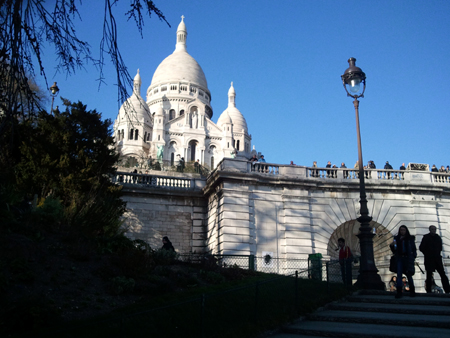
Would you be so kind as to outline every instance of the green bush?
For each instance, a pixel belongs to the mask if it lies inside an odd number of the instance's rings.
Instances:
[[[28,330],[54,325],[60,321],[60,310],[54,305],[52,301],[42,296],[36,295],[34,296],[28,296],[18,301],[5,311],[4,318],[5,322],[8,323],[8,330],[6,333],[16,334]]]
[[[202,270],[200,274],[201,278],[202,278],[208,282],[214,284],[220,284],[225,281],[225,278],[219,273],[212,271],[204,271]]]
[[[131,278],[127,278],[123,276],[119,276],[111,279],[111,283],[110,287],[113,294],[118,295],[125,293],[132,292],[135,286],[135,280]]]
[[[34,225],[41,225],[47,228],[52,228],[63,223],[64,219],[64,207],[61,202],[58,198],[53,196],[48,196],[50,197],[45,198],[30,215]]]
[[[160,265],[168,265],[173,264],[176,260],[178,256],[179,255],[175,252],[170,250],[163,249],[159,249],[152,252],[152,256],[155,262],[155,264]]]

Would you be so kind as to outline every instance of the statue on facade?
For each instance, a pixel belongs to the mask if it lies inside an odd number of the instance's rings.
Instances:
[[[197,112],[194,112],[192,119],[192,127],[193,129],[197,129],[198,127],[198,116]]]
[[[158,145],[157,148],[157,158],[158,162],[162,162],[163,158],[163,156],[164,146],[162,145]]]

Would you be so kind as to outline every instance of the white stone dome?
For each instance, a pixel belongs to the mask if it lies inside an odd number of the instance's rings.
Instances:
[[[182,15],[182,20],[179,25],[177,31],[177,41],[175,50],[172,54],[165,58],[157,68],[153,76],[151,83],[150,88],[161,84],[183,82],[188,82],[199,86],[209,92],[205,75],[201,67],[193,57],[188,54],[186,47],[187,30]]]
[[[119,122],[126,121],[143,121],[145,118],[150,116],[150,110],[144,99],[140,96],[141,78],[138,70],[133,82],[133,92],[131,96],[122,105],[119,111]],[[124,118],[127,117],[127,119]]]
[[[227,117],[232,120],[231,121],[232,125],[233,123],[233,132],[240,132],[244,129],[244,132],[248,133],[248,129],[246,121],[244,117],[240,111],[235,107],[228,107],[221,115],[217,123],[219,125],[226,123]]]
[[[217,122],[218,127],[219,126],[223,126],[223,124],[231,124],[232,122],[232,121],[226,109],[220,116]]]
[[[138,96],[135,92],[124,104],[123,103],[119,111],[119,121],[130,121],[128,120],[137,121],[142,121],[146,118],[150,116],[150,111],[148,106],[141,96]],[[124,120],[123,120],[124,117],[129,117]]]
[[[233,125],[233,132],[241,132],[243,129],[245,133],[248,133],[248,129],[246,121],[244,117],[240,111],[236,107],[235,102],[235,98],[236,94],[232,82],[228,94],[229,100],[227,109],[221,114],[218,120],[217,125],[221,126],[225,123],[229,123],[230,118]]]
[[[157,68],[153,76],[150,87],[161,84],[167,83],[187,82],[198,85],[208,91],[208,88],[206,78],[202,69],[195,59],[186,52],[184,51],[175,51],[175,52],[162,61],[162,62]]]

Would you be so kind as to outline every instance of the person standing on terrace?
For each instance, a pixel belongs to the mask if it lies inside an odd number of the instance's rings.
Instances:
[[[393,170],[393,168],[389,163],[389,161],[386,161],[386,163],[384,167],[385,170]],[[387,178],[390,179],[390,177],[391,173],[389,172],[387,172]]]
[[[344,179],[347,179],[348,177],[348,172],[349,171],[345,170],[343,172]],[[342,162],[340,168],[345,168],[345,169],[347,168],[344,162]]]

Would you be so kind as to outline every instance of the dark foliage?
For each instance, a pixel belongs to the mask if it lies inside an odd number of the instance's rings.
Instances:
[[[104,81],[103,70],[105,54],[109,56],[116,70],[116,79],[120,95],[119,99],[123,102],[127,98],[126,87],[131,85],[132,79],[128,72],[120,53],[117,38],[117,30],[114,10],[114,6],[121,0],[104,0],[103,30],[100,44],[101,48],[100,59],[96,60],[92,57],[88,42],[78,37],[76,30],[77,21],[81,19],[78,9],[83,3],[75,0],[55,0],[50,6],[46,1],[0,0],[0,74],[2,79],[0,91],[0,109],[4,111],[9,121],[18,115],[22,119],[29,118],[39,105],[39,100],[29,78],[38,73],[43,76],[48,87],[47,79],[42,57],[45,43],[54,47],[57,61],[57,71],[65,73],[70,75],[83,66],[88,62],[94,63],[98,68],[100,75],[100,84]],[[153,13],[161,20],[168,24],[163,14],[151,0],[132,0],[129,9],[125,14],[128,19],[135,22],[140,33],[144,24],[144,14],[150,17]],[[0,134],[4,126],[1,124]]]

